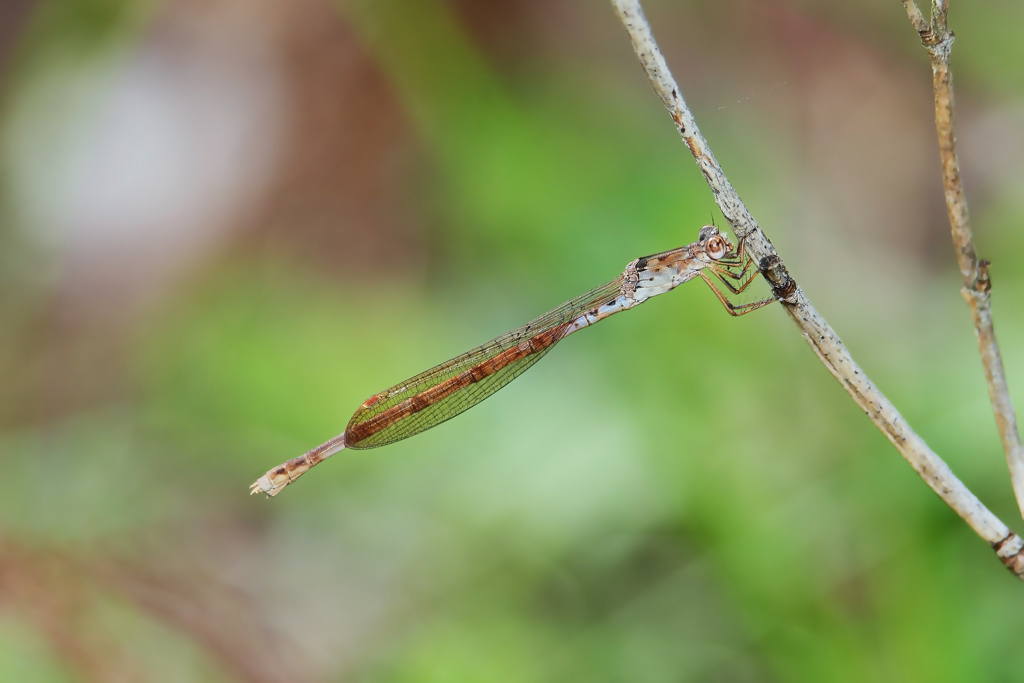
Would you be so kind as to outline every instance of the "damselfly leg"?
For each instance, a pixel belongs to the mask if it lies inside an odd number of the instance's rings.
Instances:
[[[738,295],[748,288],[756,278],[759,272],[753,265],[752,259],[745,253],[744,244],[741,239],[737,251],[717,260],[712,260],[700,274],[730,315],[735,316],[743,315],[769,304],[777,300],[775,296],[760,300],[738,304],[730,301],[728,296],[718,287],[715,280],[721,283],[733,295]],[[714,280],[706,271],[710,270],[715,275]]]

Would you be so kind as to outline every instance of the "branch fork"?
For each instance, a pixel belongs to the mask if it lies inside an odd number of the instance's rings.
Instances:
[[[920,36],[924,46],[933,57],[947,62],[955,36],[947,27],[947,21],[948,3],[944,0],[936,0],[932,2],[931,13],[931,21],[926,20],[913,0],[902,0],[904,7],[913,26]]]

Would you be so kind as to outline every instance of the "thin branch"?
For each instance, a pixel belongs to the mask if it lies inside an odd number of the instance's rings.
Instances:
[[[994,332],[990,297],[991,283],[988,272],[989,262],[977,259],[969,223],[969,215],[961,181],[953,128],[955,110],[949,61],[954,35],[947,27],[947,6],[945,1],[932,3],[930,23],[926,21],[913,0],[902,0],[909,17],[931,59],[938,139],[945,195],[955,250],[964,285],[961,291],[971,310],[995,419],[1006,457],[1014,493],[1024,517],[1024,453],[1008,388],[999,348]]]
[[[978,500],[976,496],[955,476],[946,464],[912,429],[892,404],[861,370],[837,335],[817,311],[790,275],[774,248],[749,212],[725,175],[699,130],[657,46],[638,0],[611,0],[632,40],[633,46],[655,90],[666,106],[684,141],[690,149],[713,193],[715,200],[739,239],[745,240],[746,247],[808,343],[821,361],[930,487],[971,526],[973,530],[993,547],[1001,561],[1018,577],[1024,578],[1024,542]]]

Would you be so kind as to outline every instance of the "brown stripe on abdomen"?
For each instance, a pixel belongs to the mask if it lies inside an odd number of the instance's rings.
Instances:
[[[458,374],[403,401],[374,416],[352,426],[345,432],[346,442],[351,446],[372,436],[392,426],[401,420],[420,412],[457,392],[494,374],[506,367],[524,358],[542,351],[560,340],[562,336],[571,323],[567,323],[535,335]]]

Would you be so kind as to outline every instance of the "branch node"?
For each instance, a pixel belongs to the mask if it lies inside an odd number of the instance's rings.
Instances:
[[[1019,577],[1024,577],[1024,541],[1016,533],[1010,532],[1001,540],[992,546],[1002,563],[1012,572]]]
[[[952,46],[955,40],[955,35],[952,31],[944,30],[940,31],[933,27],[921,34],[922,43],[931,56],[935,59],[948,64]]]
[[[913,0],[902,0],[905,9],[914,28],[918,33],[924,46],[933,57],[944,62],[948,62],[951,47],[955,38],[954,34],[948,30],[946,16],[948,8],[946,1],[932,1],[931,6],[931,22],[927,21]]]

